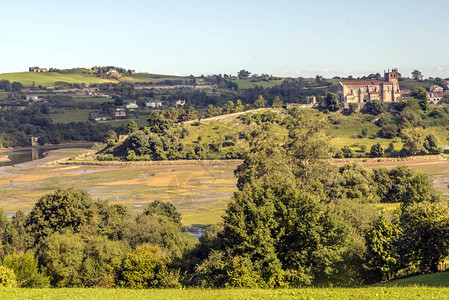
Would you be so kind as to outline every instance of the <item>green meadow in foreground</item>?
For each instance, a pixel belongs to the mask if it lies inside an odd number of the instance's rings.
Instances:
[[[114,289],[66,288],[54,289],[0,288],[0,299],[112,299],[193,299],[197,300],[206,299],[320,299],[442,299],[449,299],[449,272],[442,272],[432,274],[417,276],[396,280],[373,287],[353,288],[315,288],[293,289],[160,289],[148,290]]]
[[[106,289],[84,289],[80,288],[72,289],[67,288],[61,289],[20,289],[6,288],[0,289],[0,299],[7,299],[111,299],[191,299],[198,300],[205,299],[209,300],[214,299],[341,299],[339,300],[349,299],[449,299],[449,288],[415,287],[398,287],[384,288],[380,287],[372,288],[325,288],[285,289],[216,289],[212,290],[206,289],[173,289],[151,290]]]

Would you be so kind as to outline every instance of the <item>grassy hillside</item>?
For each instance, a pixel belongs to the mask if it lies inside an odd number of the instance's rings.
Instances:
[[[137,74],[126,76],[120,76],[116,79],[106,78],[105,79],[99,78],[89,70],[85,69],[71,69],[69,70],[61,70],[61,72],[50,72],[38,73],[28,72],[8,73],[0,74],[0,80],[4,79],[12,82],[16,81],[22,83],[24,86],[29,87],[33,85],[37,86],[41,85],[45,87],[54,86],[56,82],[78,83],[79,84],[84,83],[87,85],[93,83],[118,82],[149,83],[155,83],[167,80],[178,80],[187,79],[184,77],[172,76],[168,75],[148,74]]]
[[[41,85],[45,87],[54,86],[56,82],[61,81],[71,83],[83,83],[87,84],[96,83],[100,83],[105,82],[93,75],[89,73],[87,74],[77,73],[65,74],[57,72],[34,73],[30,72],[21,72],[17,73],[8,73],[0,74],[0,80],[8,80],[13,83],[14,81],[22,83],[26,87],[32,86],[33,82],[35,86]]]
[[[285,79],[275,80],[266,81],[260,80],[262,81],[253,82],[251,78],[248,78],[244,79],[240,79],[230,80],[233,82],[238,84],[238,88],[241,89],[248,89],[253,88],[257,86],[260,86],[264,88],[268,88],[281,84],[284,80]]]
[[[413,286],[420,285],[418,286],[437,287],[449,287],[449,271],[445,272],[442,272],[424,275],[414,276],[406,278],[395,280],[385,283],[376,285],[379,286],[389,286],[387,287],[396,286]]]
[[[50,289],[22,289],[4,288],[0,289],[0,299],[87,299],[91,300],[100,299],[191,299],[195,300],[206,299],[311,299],[337,299],[341,300],[350,299],[387,299],[391,300],[400,299],[449,299],[449,288],[428,288],[418,287],[396,288],[379,288],[316,288],[294,289],[170,289],[138,290],[116,289],[92,289],[72,288]]]
[[[154,74],[150,74],[138,73],[140,74],[135,74],[128,76],[124,76],[118,80],[125,82],[140,83],[154,83],[161,82],[165,80],[184,80],[187,78],[185,77],[176,76],[164,75]]]

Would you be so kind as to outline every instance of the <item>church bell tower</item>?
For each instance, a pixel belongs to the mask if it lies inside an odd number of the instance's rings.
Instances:
[[[390,73],[389,69],[388,72],[384,72],[384,77],[386,82],[393,83],[398,83],[398,69],[396,68],[394,69],[392,69]]]

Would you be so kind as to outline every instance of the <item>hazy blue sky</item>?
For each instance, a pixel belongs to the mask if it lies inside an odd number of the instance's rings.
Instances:
[[[25,71],[30,66],[69,68],[81,66],[113,65],[145,72],[169,74],[195,75],[221,73],[233,74],[243,68],[255,73],[268,73],[283,76],[306,76],[320,74],[325,76],[344,75],[360,75],[379,72],[397,66],[402,74],[408,76],[413,69],[422,70],[424,77],[435,76],[449,77],[449,1],[441,0],[413,1],[390,0],[319,1],[212,0],[206,1],[175,0],[155,1],[132,0],[84,1],[17,0],[13,1],[1,1],[0,36],[0,73]]]

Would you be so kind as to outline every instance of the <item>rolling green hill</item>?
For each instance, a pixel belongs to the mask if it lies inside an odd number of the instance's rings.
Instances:
[[[395,280],[388,282],[375,285],[378,286],[385,286],[389,287],[396,286],[415,286],[420,285],[418,286],[437,287],[449,287],[449,273],[447,270],[446,272],[442,272],[430,274],[414,276]]]
[[[55,86],[56,82],[78,83],[78,84],[85,83],[86,85],[94,83],[117,82],[148,83],[154,83],[161,82],[165,80],[182,80],[187,78],[178,76],[151,74],[146,74],[120,75],[116,78],[98,78],[94,73],[87,69],[80,68],[76,69],[62,70],[58,72],[48,72],[38,73],[28,72],[6,73],[0,74],[0,80],[8,80],[11,82],[21,82],[25,87],[29,87],[33,85],[46,87]]]
[[[94,74],[88,73],[67,73],[67,74],[56,72],[35,73],[29,72],[20,72],[16,73],[8,73],[0,74],[0,80],[8,80],[11,82],[21,82],[24,86],[29,87],[33,85],[37,86],[41,85],[44,87],[54,86],[56,82],[79,83],[79,84],[83,83],[87,84],[96,83],[102,83],[106,81],[97,78]]]

